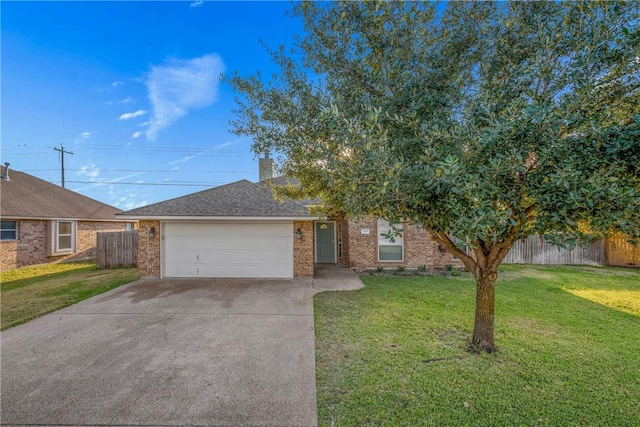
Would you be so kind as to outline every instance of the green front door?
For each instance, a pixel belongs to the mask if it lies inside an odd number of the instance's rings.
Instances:
[[[315,226],[316,230],[316,263],[335,263],[335,224],[332,222],[316,222]]]

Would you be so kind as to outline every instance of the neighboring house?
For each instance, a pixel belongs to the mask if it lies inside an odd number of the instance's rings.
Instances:
[[[0,243],[0,269],[5,270],[28,265],[69,260],[95,258],[96,236],[97,231],[119,231],[133,228],[135,222],[116,218],[115,214],[121,211],[116,208],[22,172],[10,170],[4,165],[0,182],[0,214],[1,218]]]
[[[311,214],[304,201],[286,200],[282,202],[274,199],[268,184],[273,172],[273,160],[264,158],[259,161],[261,182],[255,183],[243,180],[118,214],[119,218],[139,221],[139,239],[138,268],[141,276],[170,277],[261,277],[288,278],[313,276],[315,263],[330,263],[341,264],[354,268],[375,268],[418,267],[441,268],[449,264],[462,265],[430,239],[425,231],[413,225],[403,224],[403,235],[391,242],[380,235],[390,227],[386,221],[374,218],[352,221],[345,218],[323,218]]]

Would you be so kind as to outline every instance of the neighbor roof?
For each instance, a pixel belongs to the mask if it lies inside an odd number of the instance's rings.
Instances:
[[[19,219],[24,218],[55,219],[100,220],[116,220],[115,214],[121,212],[119,209],[43,180],[23,172],[9,169],[9,180],[0,179],[0,213],[2,217]],[[2,167],[2,173],[5,174],[5,167]]]
[[[264,186],[258,185],[246,180],[242,180],[232,183],[135,209],[123,212],[121,216],[141,218],[174,217],[277,217],[310,218],[307,208],[298,202],[290,200],[279,201],[274,199],[270,190]]]

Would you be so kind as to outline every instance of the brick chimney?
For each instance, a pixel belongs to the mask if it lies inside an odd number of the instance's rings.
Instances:
[[[274,170],[274,160],[269,157],[269,153],[265,153],[265,158],[259,158],[259,181],[261,181],[273,178]]]

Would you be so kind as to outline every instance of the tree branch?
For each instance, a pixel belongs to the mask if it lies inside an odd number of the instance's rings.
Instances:
[[[452,241],[447,234],[439,233],[435,231],[430,229],[426,229],[434,241],[441,245],[450,253],[461,260],[466,267],[475,274],[475,272],[477,265],[475,260],[457,247]]]

